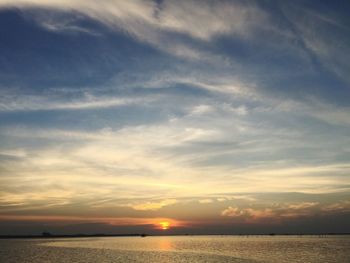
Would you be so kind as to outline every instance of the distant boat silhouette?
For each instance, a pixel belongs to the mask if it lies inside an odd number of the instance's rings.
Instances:
[[[45,237],[50,237],[53,235],[49,232],[42,232],[42,236]]]

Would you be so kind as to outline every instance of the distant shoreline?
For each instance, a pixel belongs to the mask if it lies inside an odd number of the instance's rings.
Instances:
[[[159,236],[318,236],[322,237],[323,236],[327,236],[350,235],[350,233],[318,233],[320,234],[312,233],[292,234],[284,233],[280,234],[274,233],[269,233],[267,234],[194,234],[164,235],[159,235],[137,234],[86,234],[64,235],[56,235],[52,234],[48,235],[0,235],[0,239],[41,239],[64,238],[80,238],[101,237],[136,237]]]

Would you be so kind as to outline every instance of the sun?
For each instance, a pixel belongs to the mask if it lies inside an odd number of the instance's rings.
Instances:
[[[170,226],[170,223],[166,221],[163,221],[159,223],[160,226],[162,230],[168,230]]]

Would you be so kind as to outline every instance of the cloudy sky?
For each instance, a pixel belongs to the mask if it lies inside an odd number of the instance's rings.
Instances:
[[[129,0],[0,0],[0,234],[53,232],[58,233],[126,233],[135,232],[162,233],[160,222],[169,222],[168,233],[350,232],[350,3],[346,1],[285,1]]]

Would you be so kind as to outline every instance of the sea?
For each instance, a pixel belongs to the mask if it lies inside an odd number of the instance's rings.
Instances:
[[[251,263],[258,262],[281,263],[287,262],[316,263],[326,262],[343,263],[350,262],[350,236],[277,236],[158,236],[136,237],[103,237],[83,238],[5,239],[0,240],[0,263],[57,263],[68,263],[72,262],[79,263],[136,262],[150,262],[154,263],[163,262],[169,263],[188,262],[234,262]]]

